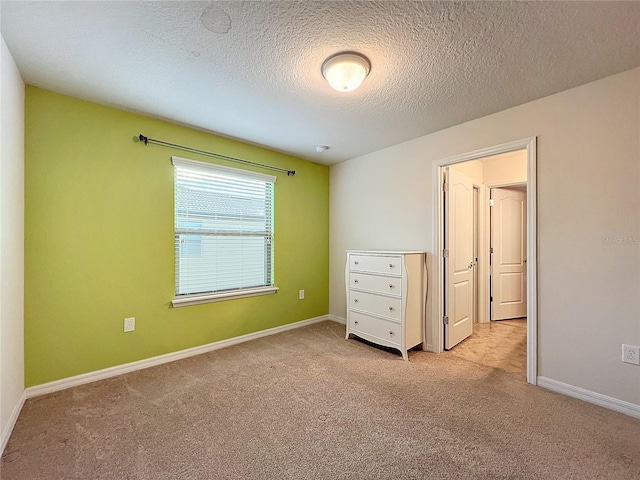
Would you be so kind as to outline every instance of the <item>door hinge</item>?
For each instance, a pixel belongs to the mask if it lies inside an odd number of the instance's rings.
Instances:
[[[493,207],[494,205],[494,201],[495,200],[491,199],[489,201],[489,207]]]
[[[448,316],[444,316],[443,319],[443,323],[444,325],[448,325],[449,321],[449,320]]]
[[[490,302],[493,302],[493,298],[494,297],[490,296]]]
[[[449,249],[444,249],[443,252],[443,256],[444,258],[448,258],[449,256]]]
[[[446,181],[443,185],[443,192],[448,192],[449,190],[449,185]]]
[[[494,248],[492,247],[490,247],[490,253],[493,254],[494,252]]]

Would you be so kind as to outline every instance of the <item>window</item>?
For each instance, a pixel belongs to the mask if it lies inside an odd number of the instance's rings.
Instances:
[[[276,177],[177,157],[172,157],[175,170],[175,273],[176,295],[172,305],[180,306],[240,297],[273,293],[277,290],[273,282],[273,194]]]

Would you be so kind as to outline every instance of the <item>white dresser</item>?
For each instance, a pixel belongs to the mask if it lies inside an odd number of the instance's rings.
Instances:
[[[404,359],[408,360],[407,350],[424,342],[425,305],[427,288],[425,258],[425,252],[401,251],[362,251],[348,250],[346,268],[347,303],[347,318],[346,339],[351,333],[371,342],[400,350]]]

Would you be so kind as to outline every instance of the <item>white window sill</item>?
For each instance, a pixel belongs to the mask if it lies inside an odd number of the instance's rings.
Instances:
[[[201,295],[194,295],[175,298],[172,302],[173,308],[201,304],[221,301],[247,297],[272,294],[278,292],[278,287],[263,287],[259,288],[251,289],[229,292]]]

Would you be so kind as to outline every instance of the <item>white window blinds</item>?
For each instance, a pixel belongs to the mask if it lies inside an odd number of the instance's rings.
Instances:
[[[175,222],[176,296],[202,295],[247,290],[273,286],[273,197],[275,177],[176,157],[172,157],[175,170]]]

